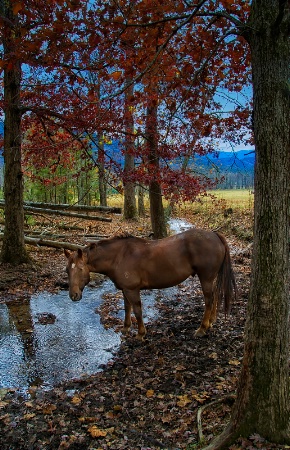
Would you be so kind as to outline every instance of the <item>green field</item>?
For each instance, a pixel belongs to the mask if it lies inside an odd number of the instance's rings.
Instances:
[[[254,196],[252,190],[240,189],[235,189],[231,190],[214,190],[209,192],[208,194],[213,195],[219,201],[223,200],[225,204],[225,207],[230,208],[230,207],[234,208],[245,209],[252,209],[254,202]],[[213,200],[208,198],[203,200],[215,203]]]

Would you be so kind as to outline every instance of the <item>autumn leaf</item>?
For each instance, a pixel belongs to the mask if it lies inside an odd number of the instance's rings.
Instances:
[[[19,2],[13,5],[13,14],[15,15],[19,14],[17,13],[23,9],[23,3],[21,2]]]
[[[185,369],[187,368],[182,365],[177,365],[176,367],[176,371],[182,371],[187,370]]]
[[[199,403],[203,404],[206,400],[210,398],[210,397],[206,391],[199,393],[198,393],[195,391],[192,392],[192,397]]]
[[[121,411],[122,410],[122,406],[120,405],[114,405],[113,409],[115,410],[113,411]]]
[[[171,423],[173,418],[171,414],[167,414],[169,415],[163,415],[161,419],[163,423]]]
[[[57,407],[56,406],[52,404],[48,404],[43,407],[42,412],[43,414],[48,415],[53,414],[51,413],[57,409]]]
[[[35,414],[33,413],[29,413],[27,414],[26,414],[22,417],[26,420],[29,420],[34,417],[35,417]]]
[[[32,402],[28,401],[24,403],[26,407],[30,408],[34,407],[34,404]]]
[[[82,416],[81,418],[80,416],[78,420],[82,423],[90,422],[94,422],[98,421],[98,418],[96,417],[92,417],[90,416],[86,417]]]
[[[73,397],[71,401],[73,404],[78,405],[80,402],[81,404],[82,399],[81,397],[76,395],[76,396]]]
[[[92,426],[88,428],[88,432],[90,433],[93,438],[105,437],[107,435],[107,431],[102,429],[100,429],[95,425]]]
[[[147,389],[146,396],[148,398],[150,398],[154,396],[154,390],[150,389],[148,391]]]
[[[240,365],[240,361],[236,359],[233,359],[229,361],[229,364],[232,365],[236,366]]]
[[[187,404],[192,403],[192,400],[189,399],[187,395],[187,394],[179,396],[178,395],[179,401],[177,403],[178,406],[181,407],[185,407]]]
[[[120,71],[116,71],[114,73],[113,71],[110,75],[116,82],[120,77],[122,74],[122,72]]]

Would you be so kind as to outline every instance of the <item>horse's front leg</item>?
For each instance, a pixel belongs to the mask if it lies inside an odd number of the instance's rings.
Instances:
[[[217,304],[214,299],[213,292],[213,281],[200,280],[204,296],[205,305],[205,309],[202,321],[200,327],[196,330],[195,335],[198,336],[204,336],[208,328],[212,326],[216,319],[216,312]]]
[[[146,329],[144,325],[142,312],[142,308],[140,295],[140,291],[138,290],[123,290],[124,298],[129,302],[130,306],[132,306],[137,322],[138,326],[138,333],[136,337],[137,339],[142,340],[146,334]],[[126,312],[125,314],[125,318],[124,329],[126,325]],[[125,304],[125,309],[126,307],[126,302]],[[131,319],[130,317],[130,321],[131,323]]]
[[[132,310],[131,304],[126,297],[125,293],[123,291],[124,302],[125,312],[125,316],[124,325],[121,331],[124,334],[128,333],[130,329],[131,325],[131,308]]]

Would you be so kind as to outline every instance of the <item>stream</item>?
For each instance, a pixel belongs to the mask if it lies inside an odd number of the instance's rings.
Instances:
[[[111,329],[104,328],[96,311],[102,303],[104,294],[114,295],[118,292],[111,280],[107,279],[97,288],[86,287],[81,302],[71,302],[67,291],[61,291],[56,294],[44,292],[33,296],[29,299],[4,303],[0,304],[0,394],[2,389],[15,389],[24,393],[31,385],[48,389],[64,381],[76,378],[80,378],[100,371],[104,365],[110,361],[119,348],[121,340],[120,334]],[[145,323],[157,317],[158,313],[155,303],[156,299],[162,297],[162,302],[177,294],[177,287],[160,290],[142,291],[142,299],[144,319]],[[171,219],[169,225],[174,234],[192,226],[181,219]],[[116,307],[116,317],[124,318],[123,299],[112,300],[121,303],[121,309],[119,313],[119,303]]]

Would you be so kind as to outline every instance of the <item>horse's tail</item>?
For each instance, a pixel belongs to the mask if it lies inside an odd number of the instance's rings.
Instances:
[[[225,248],[225,254],[223,262],[218,272],[216,281],[215,286],[215,290],[217,305],[219,307],[224,299],[224,310],[226,316],[229,313],[231,304],[233,300],[236,300],[237,296],[237,287],[234,273],[231,260],[229,247],[225,238],[222,234],[216,232],[217,236],[219,237]]]

